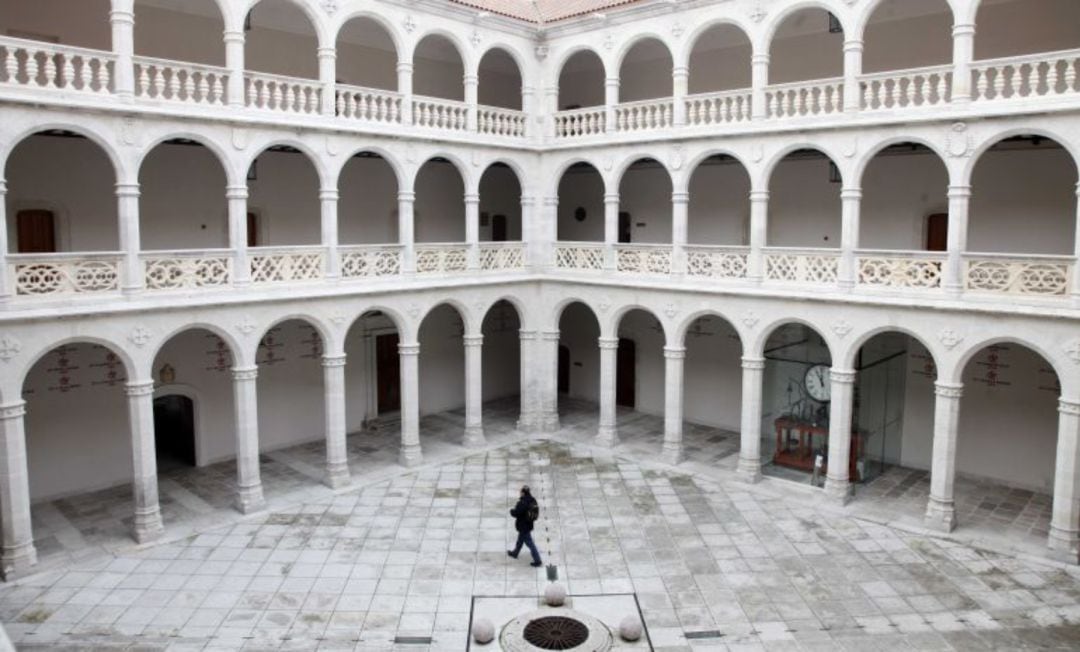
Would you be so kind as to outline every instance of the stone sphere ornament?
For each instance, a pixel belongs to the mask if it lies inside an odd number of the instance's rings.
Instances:
[[[546,588],[544,592],[544,601],[548,606],[557,607],[564,605],[566,600],[567,594],[566,588],[562,585],[558,583],[551,583]]]
[[[633,642],[639,640],[643,633],[641,621],[635,615],[627,615],[621,622],[619,628],[619,634],[622,639],[629,642]]]
[[[495,634],[495,627],[490,619],[482,618],[474,621],[472,628],[473,640],[482,645],[487,644],[494,640]]]

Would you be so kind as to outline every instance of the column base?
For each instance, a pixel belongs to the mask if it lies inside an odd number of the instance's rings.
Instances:
[[[560,423],[558,413],[545,413],[540,415],[539,420],[539,431],[546,434],[554,433],[560,430]]]
[[[401,447],[399,455],[399,461],[401,465],[410,468],[417,466],[422,463],[422,451],[419,444],[406,444]]]
[[[162,536],[164,529],[159,508],[155,507],[144,510],[136,510],[135,515],[133,533],[134,540],[139,544],[144,544],[157,540]]]
[[[1075,565],[1080,563],[1080,533],[1076,530],[1066,530],[1058,528],[1052,524],[1048,538],[1048,548],[1047,555],[1054,560]]]
[[[616,425],[600,425],[594,441],[596,445],[609,448],[615,447],[618,443],[618,435]]]
[[[954,530],[956,526],[955,508],[952,501],[945,501],[930,497],[924,519],[924,526],[932,530],[947,534]]]
[[[0,570],[5,581],[10,581],[28,572],[37,562],[37,556],[36,549],[32,540],[12,546],[5,546],[0,554]]]
[[[538,424],[537,415],[532,412],[522,412],[519,417],[516,423],[516,429],[525,434],[533,434],[537,433],[539,429]]]
[[[343,462],[327,463],[326,475],[323,483],[331,489],[339,489],[347,486],[351,484],[351,478],[349,469],[347,463]]]
[[[248,487],[238,486],[235,504],[237,510],[243,514],[250,514],[266,508],[261,482]]]
[[[463,443],[466,448],[476,448],[486,446],[486,441],[482,425],[475,425],[473,426],[467,426],[465,430]]]
[[[684,453],[682,443],[674,443],[665,441],[662,448],[661,455],[662,458],[665,463],[673,465],[679,465],[684,459]]]
[[[830,478],[826,478],[824,489],[827,499],[842,506],[847,504],[851,499],[853,494],[854,488],[848,479],[838,480]]]
[[[755,484],[761,481],[762,476],[760,459],[751,459],[740,457],[736,471],[739,480],[749,484]]]

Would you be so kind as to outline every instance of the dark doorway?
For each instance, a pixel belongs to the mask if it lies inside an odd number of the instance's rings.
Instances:
[[[55,238],[55,221],[53,212],[46,210],[24,210],[18,212],[16,217],[17,239],[17,253],[53,253],[57,252]]]
[[[154,412],[155,444],[159,470],[184,466],[191,467],[196,466],[196,454],[194,420],[194,403],[189,397],[178,395],[168,395],[154,399],[153,406]]]
[[[397,333],[376,336],[377,414],[383,414],[400,410],[400,361],[398,349],[399,337]]]
[[[929,215],[927,219],[926,240],[926,250],[943,252],[947,251],[948,237],[948,214],[943,213]]]
[[[618,218],[618,243],[631,243],[632,239],[631,230],[632,223],[630,213],[626,212],[620,212]]]
[[[257,214],[253,212],[247,212],[247,234],[246,238],[247,242],[247,247],[255,247],[259,246],[258,233],[259,220]]]
[[[570,349],[566,346],[560,344],[558,354],[558,377],[557,381],[558,387],[558,392],[564,394],[568,394],[570,385]]]
[[[626,338],[619,338],[617,354],[616,387],[616,405],[631,408],[635,407],[636,363],[636,345],[634,341]]]
[[[507,216],[502,214],[493,215],[492,222],[492,241],[499,242],[507,241],[508,237],[507,226]]]

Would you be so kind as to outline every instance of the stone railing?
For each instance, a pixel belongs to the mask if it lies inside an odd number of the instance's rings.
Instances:
[[[964,290],[972,292],[987,292],[999,294],[1038,296],[1066,296],[1069,292],[1074,259],[1066,256],[1026,255],[1021,256],[983,253],[964,254]]]
[[[816,249],[774,248],[764,249],[764,277],[767,282],[775,282],[809,284],[836,284],[838,280],[840,254],[839,250]]]
[[[466,243],[437,243],[435,244],[419,244],[415,245],[416,273],[421,274],[433,274],[459,272],[464,272],[468,268],[469,248]]]
[[[195,289],[201,288],[229,286],[232,281],[232,251],[227,249],[191,251],[148,252],[140,255],[144,276],[144,283],[147,290]]]
[[[634,102],[622,103],[615,107],[615,126],[617,131],[624,132],[629,132],[661,129],[671,127],[673,123],[673,102],[671,98],[661,98]]]
[[[111,252],[96,253],[88,252],[73,253],[33,254],[11,254],[7,256],[9,281],[12,285],[9,292],[16,296],[74,295],[116,292],[120,291],[121,262],[122,254]]]
[[[691,126],[738,123],[750,121],[752,113],[751,109],[752,94],[749,89],[692,95],[686,98],[686,106],[687,124]]]
[[[345,245],[338,248],[339,253],[341,277],[345,279],[356,278],[368,278],[400,275],[402,266],[402,247],[398,245]]]
[[[875,251],[859,250],[856,255],[857,284],[863,286],[914,289],[936,289],[941,287],[943,270],[946,259],[945,253],[890,251]]]
[[[524,137],[526,133],[527,114],[523,111],[485,106],[478,106],[478,129],[479,133],[499,136]]]
[[[219,106],[226,104],[226,92],[229,75],[227,69],[217,67],[191,64],[183,64],[168,60],[139,57],[134,60],[136,85],[135,90],[137,98]]]
[[[670,275],[672,271],[673,249],[671,245],[621,244],[615,247],[615,259],[616,271],[622,273],[652,275]]]
[[[338,85],[336,91],[335,113],[341,117],[376,123],[389,123],[398,124],[401,120],[401,113],[402,96],[395,92],[383,90],[343,85]]]
[[[1080,91],[1077,78],[1080,73],[1080,49],[1049,53],[978,61],[972,66],[973,84],[973,101],[978,102],[1074,94]]]
[[[596,271],[604,269],[604,264],[606,247],[603,243],[580,242],[557,242],[553,248],[555,267],[559,269]]]
[[[687,269],[687,276],[699,278],[718,279],[746,279],[748,270],[749,247],[715,246],[702,246],[696,245],[686,247]]]
[[[770,86],[766,90],[766,104],[768,117],[772,119],[836,114],[843,111],[843,78],[839,78]]]
[[[468,105],[458,101],[418,96],[414,96],[413,103],[413,122],[416,126],[455,131],[465,131],[468,127]]]
[[[116,58],[111,52],[57,45],[36,41],[5,37],[0,37],[0,83],[31,88],[53,89],[91,93],[108,94],[112,92],[113,70]]]
[[[571,138],[595,135],[605,133],[606,129],[605,108],[601,106],[557,112],[555,116],[555,134],[557,138]]]
[[[489,271],[504,270],[520,270],[525,268],[525,243],[515,242],[513,243],[483,243],[479,245],[479,266],[481,270]]]
[[[245,89],[246,103],[248,107],[295,114],[318,114],[321,109],[322,88],[318,81],[261,73],[245,72]]]
[[[289,246],[285,247],[258,247],[248,249],[251,283],[284,283],[321,280],[325,276],[326,262],[325,248],[316,246]]]
[[[861,93],[861,110],[893,109],[924,106],[936,106],[948,103],[951,99],[952,67],[947,65],[908,70],[894,71],[864,75],[859,78]]]

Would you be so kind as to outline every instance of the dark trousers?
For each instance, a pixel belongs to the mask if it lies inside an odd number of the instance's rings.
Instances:
[[[541,560],[539,552],[532,538],[531,533],[522,531],[518,533],[517,541],[513,551],[515,558],[519,553],[523,545],[529,549],[533,559],[533,562],[537,564],[541,563]]]

